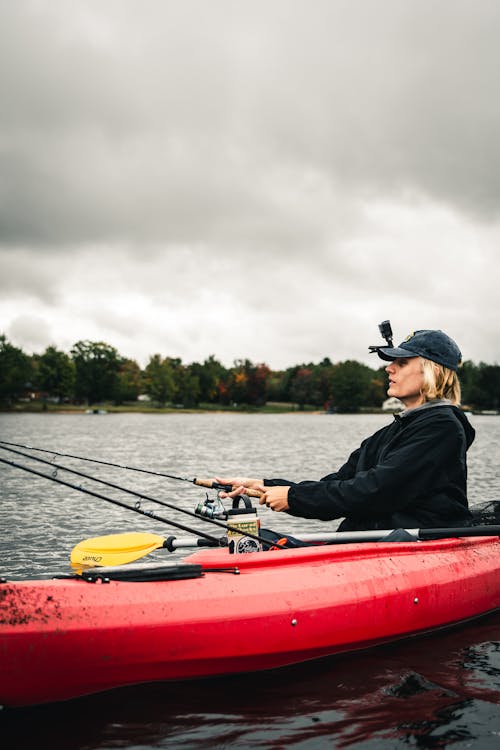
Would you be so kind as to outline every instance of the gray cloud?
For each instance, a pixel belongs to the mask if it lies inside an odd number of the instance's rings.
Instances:
[[[30,315],[21,315],[12,321],[7,331],[8,335],[16,339],[21,338],[30,351],[34,349],[45,348],[51,336],[50,328],[46,321],[41,317]]]
[[[78,338],[108,339],[129,356],[143,357],[160,349],[185,358],[249,356],[278,365],[326,356],[362,358],[368,333],[380,317],[398,317],[403,334],[416,325],[450,327],[476,359],[500,359],[500,349],[485,346],[496,335],[499,220],[500,178],[498,174],[500,110],[496,79],[500,61],[500,6],[493,0],[474,4],[466,0],[327,0],[213,1],[107,0],[104,4],[21,1],[0,4],[0,322],[20,344],[72,343]],[[32,337],[20,316],[46,321]]]
[[[207,236],[248,237],[249,225],[271,239],[288,217],[277,194],[283,172],[293,177],[308,170],[344,190],[397,192],[407,186],[469,211],[491,217],[497,212],[500,184],[498,173],[500,104],[495,92],[499,61],[500,8],[496,2],[396,2],[317,2],[313,13],[307,3],[252,3],[238,2],[149,3],[147,14],[140,2],[107,3],[99,8],[80,2],[77,13],[63,2],[3,4],[1,59],[3,208],[0,221],[5,242],[63,242],[134,239],[198,241]],[[297,216],[296,229],[310,232]]]

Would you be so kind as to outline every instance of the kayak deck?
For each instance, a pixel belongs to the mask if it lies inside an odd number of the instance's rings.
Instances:
[[[142,582],[114,581],[93,583],[72,579],[15,582],[0,584],[0,705],[16,706],[68,699],[134,683],[199,678],[280,667],[330,655],[362,649],[464,621],[500,607],[500,541],[496,536],[421,542],[352,544],[230,555],[227,549],[206,549],[185,557],[185,563],[205,569],[230,569],[181,580]]]

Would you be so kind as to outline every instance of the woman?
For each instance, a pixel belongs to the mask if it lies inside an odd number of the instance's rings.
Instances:
[[[475,432],[463,412],[459,409],[460,389],[457,373],[462,354],[455,342],[440,330],[417,330],[397,347],[388,346],[372,347],[383,360],[390,361],[386,368],[389,378],[388,396],[397,397],[405,406],[404,411],[395,415],[393,422],[366,439],[339,470],[316,481],[292,482],[284,479],[216,478],[219,482],[238,486],[228,496],[244,494],[246,488],[262,491],[260,502],[275,511],[285,511],[293,516],[326,520],[344,518],[339,531],[395,528],[456,527],[472,523],[466,496],[466,451],[474,440]]]

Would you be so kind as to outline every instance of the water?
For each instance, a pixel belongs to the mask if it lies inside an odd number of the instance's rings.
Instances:
[[[260,675],[234,677],[201,682],[139,686],[57,705],[2,712],[0,726],[4,747],[32,745],[56,749],[131,748],[292,748],[312,750],[318,748],[500,748],[500,613],[463,627],[357,654]],[[4,415],[0,415],[0,439],[161,471],[187,478],[229,473],[299,479],[320,477],[338,467],[363,438],[392,419],[383,415],[250,415],[230,414],[180,415]],[[102,534],[136,530],[161,534],[176,533],[167,526],[0,463],[1,574],[13,580],[67,572],[70,549],[81,539]],[[469,495],[471,503],[500,498],[500,418],[472,416],[478,437],[469,453]],[[63,459],[54,459],[82,471],[134,489],[191,511],[204,496],[204,491],[190,484]],[[261,512],[263,526],[294,534],[325,529],[325,524],[278,515],[264,508]],[[190,525],[188,516],[143,502],[142,507]],[[94,483],[59,471],[58,476],[91,489]],[[98,491],[134,505],[135,500],[102,486]],[[1,450],[0,456],[21,463],[25,460]],[[210,529],[198,519],[192,525],[205,531]],[[37,469],[51,474],[54,469],[40,464]]]

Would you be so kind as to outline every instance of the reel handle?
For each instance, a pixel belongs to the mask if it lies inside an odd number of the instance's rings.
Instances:
[[[226,492],[230,492],[234,490],[237,486],[222,484],[213,481],[209,479],[194,478],[192,482],[196,485],[211,489],[222,490]],[[251,497],[260,498],[262,494],[260,491],[252,489],[247,489],[245,494]]]

